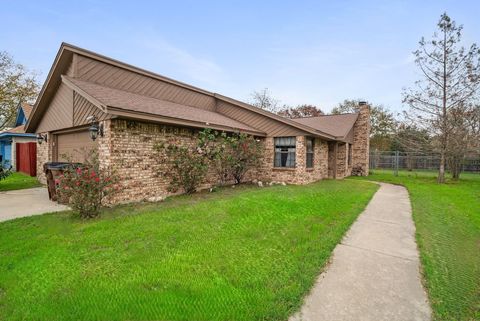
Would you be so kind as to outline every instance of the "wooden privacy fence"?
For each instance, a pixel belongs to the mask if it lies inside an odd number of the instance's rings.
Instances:
[[[36,143],[31,142],[29,143],[16,143],[16,171],[22,172],[31,176],[36,176]]]

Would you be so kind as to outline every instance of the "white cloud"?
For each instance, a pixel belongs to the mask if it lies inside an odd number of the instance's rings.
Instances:
[[[191,79],[206,85],[217,87],[220,84],[226,80],[227,76],[223,69],[213,61],[208,59],[196,56],[185,50],[174,45],[159,37],[148,37],[142,36],[140,41],[143,48],[153,51],[151,54],[156,54],[169,62],[173,63],[180,72]]]

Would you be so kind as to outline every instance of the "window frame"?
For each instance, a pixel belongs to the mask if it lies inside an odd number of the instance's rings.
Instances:
[[[274,156],[273,160],[274,164],[273,163],[274,168],[283,168],[287,169],[296,167],[296,150],[297,152],[296,143],[296,136],[283,136],[281,137],[274,137]]]
[[[352,165],[352,144],[348,143],[347,145],[348,149],[347,157],[348,157],[347,161],[347,165],[350,166]]]
[[[305,144],[306,156],[305,163],[306,161],[305,165],[307,169],[311,169],[314,168],[314,162],[315,156],[314,158],[315,146],[315,138],[313,137],[306,137]],[[309,141],[311,141],[311,150],[309,150]],[[310,160],[310,165],[309,163]]]

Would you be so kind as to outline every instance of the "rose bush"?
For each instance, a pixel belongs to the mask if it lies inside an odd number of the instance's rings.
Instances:
[[[106,198],[111,196],[118,191],[117,179],[113,174],[106,170],[100,168],[97,155],[93,154],[83,165],[72,165],[64,170],[63,174],[58,177],[55,182],[57,187],[57,192],[60,199],[66,201],[71,208],[82,218],[93,218],[99,215],[100,209]]]

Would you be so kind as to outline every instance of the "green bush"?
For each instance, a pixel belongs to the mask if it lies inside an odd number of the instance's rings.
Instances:
[[[116,177],[106,170],[100,168],[97,154],[93,153],[85,163],[81,165],[73,165],[64,170],[63,174],[56,179],[57,192],[60,200],[65,200],[74,211],[82,218],[93,218],[98,216],[102,204],[106,198],[111,196],[118,191],[117,181]]]
[[[194,193],[204,181],[209,169],[213,169],[217,176],[219,184],[222,185],[233,180],[238,184],[244,179],[246,173],[258,164],[261,156],[261,151],[260,144],[253,136],[240,133],[229,134],[208,129],[205,129],[199,132],[198,137],[194,145],[184,146],[174,141],[167,143],[157,143],[154,147],[161,163],[167,164],[167,170],[163,167],[159,170],[159,174],[170,177],[170,182],[169,191],[175,192],[181,190],[188,194]]]
[[[1,166],[0,167],[0,181],[5,179],[10,175],[12,174],[12,167],[11,167],[7,169],[6,169]]]
[[[259,164],[262,153],[261,145],[253,136],[242,133],[236,133],[228,134],[224,132],[219,133],[210,129],[204,129],[199,135],[201,147],[205,149],[207,157],[211,160],[210,164],[215,169],[220,183],[222,185],[230,180],[234,180],[236,184],[241,183],[248,171],[254,168]]]
[[[165,172],[161,171],[159,174],[170,177],[170,182],[169,191],[175,192],[181,189],[188,194],[194,193],[204,180],[208,170],[208,160],[203,151],[198,144],[193,146],[186,147],[172,143],[170,144],[157,144],[155,147],[162,162],[169,165],[169,169]]]

